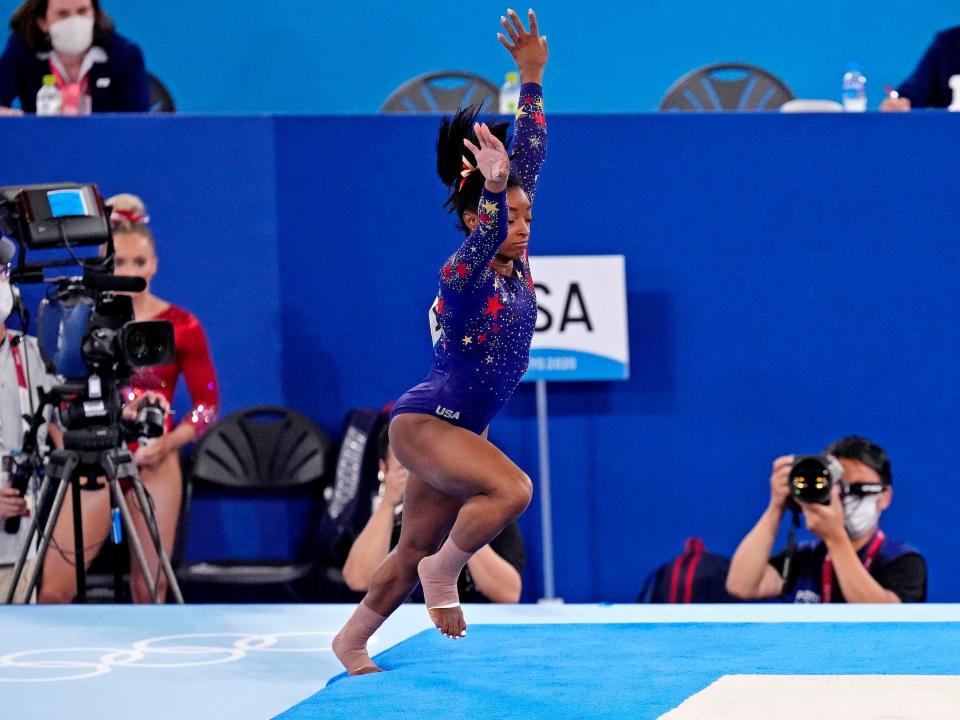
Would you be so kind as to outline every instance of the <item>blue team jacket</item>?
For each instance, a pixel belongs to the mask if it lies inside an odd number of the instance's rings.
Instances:
[[[88,91],[91,96],[93,113],[130,112],[148,112],[150,104],[150,86],[142,52],[139,47],[114,32],[102,48],[109,59],[103,63],[95,63],[89,73]],[[10,106],[15,98],[19,98],[23,111],[31,113],[36,111],[36,95],[42,84],[43,77],[50,73],[48,60],[38,58],[16,34],[11,34],[0,59],[0,106]]]
[[[911,76],[898,88],[899,94],[910,99],[913,108],[947,108],[952,102],[952,91],[947,84],[952,75],[960,74],[960,26],[938,33]]]

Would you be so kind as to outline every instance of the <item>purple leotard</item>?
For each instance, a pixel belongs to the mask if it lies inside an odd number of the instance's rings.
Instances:
[[[536,322],[536,296],[527,257],[514,262],[514,275],[507,278],[490,269],[490,264],[507,236],[507,192],[491,193],[484,188],[478,208],[479,223],[469,237],[441,268],[437,316],[442,332],[433,365],[426,379],[396,400],[392,414],[417,413],[432,415],[479,434],[513,393],[527,369],[530,346]],[[512,167],[532,205],[546,149],[546,129],[541,86],[535,82],[521,85],[521,101],[516,117]]]

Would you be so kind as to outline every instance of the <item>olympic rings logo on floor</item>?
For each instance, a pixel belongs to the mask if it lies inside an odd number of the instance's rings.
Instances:
[[[330,641],[336,633],[328,631],[292,631],[267,634],[228,632],[193,633],[162,636],[135,641],[130,648],[100,647],[72,647],[21,651],[0,656],[0,683],[20,683],[53,682],[88,679],[107,674],[116,667],[168,669],[207,666],[240,661],[252,653],[325,653],[331,651]],[[323,638],[326,642],[304,646],[289,644],[296,638]],[[378,641],[374,635],[370,640],[371,644]]]

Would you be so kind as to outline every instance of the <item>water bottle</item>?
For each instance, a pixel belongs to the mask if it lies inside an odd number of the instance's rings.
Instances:
[[[506,73],[504,84],[501,87],[499,95],[499,113],[503,115],[511,115],[515,114],[519,105],[520,97],[520,89],[519,76],[517,72],[513,71]]]
[[[952,91],[952,101],[950,105],[947,109],[952,112],[956,112],[960,111],[960,75],[952,75],[949,80],[948,83]]]
[[[62,96],[56,84],[56,78],[52,75],[46,75],[43,79],[43,84],[37,94],[36,103],[36,114],[39,116],[56,116],[61,114],[62,102]]]
[[[862,73],[858,64],[850,64],[846,73],[844,74],[842,84],[842,100],[845,111],[852,112],[863,112],[867,109],[866,84],[866,78]]]

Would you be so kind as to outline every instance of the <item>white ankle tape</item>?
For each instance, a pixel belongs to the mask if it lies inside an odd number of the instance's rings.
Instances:
[[[460,602],[454,602],[454,603],[432,606],[428,609],[450,609],[460,607]]]

